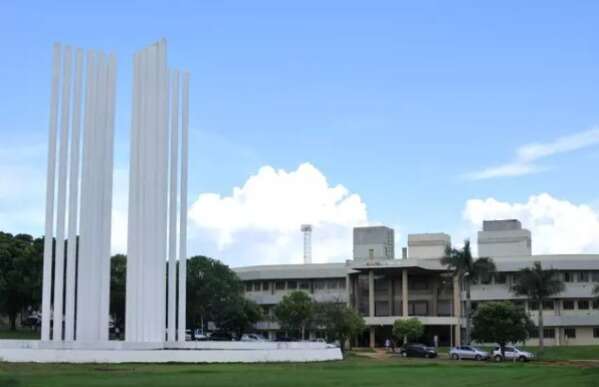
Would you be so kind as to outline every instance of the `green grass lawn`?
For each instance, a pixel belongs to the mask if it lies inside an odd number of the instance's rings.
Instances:
[[[40,339],[40,331],[34,331],[27,329],[12,331],[8,329],[0,329],[0,339],[10,339],[29,340]]]
[[[168,386],[229,386],[233,387],[246,386],[266,387],[305,386],[315,387],[322,386],[406,386],[433,387],[471,386],[530,387],[599,386],[599,368],[580,368],[529,363],[525,364],[506,364],[466,362],[438,362],[398,359],[384,361],[365,359],[352,356],[348,359],[340,362],[304,364],[204,365],[187,365],[177,364],[155,365],[128,364],[120,365],[74,365],[58,364],[52,365],[12,364],[0,363],[0,387],[13,387],[40,386],[46,387],[125,386],[145,386],[149,387]]]

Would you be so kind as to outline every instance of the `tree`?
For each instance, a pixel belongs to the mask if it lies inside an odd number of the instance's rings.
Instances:
[[[329,302],[325,303],[319,303],[315,304],[315,316],[314,320],[318,327],[324,328],[328,340],[339,340],[341,351],[344,351],[345,342],[350,341],[364,331],[365,325],[363,318],[352,308],[341,302]]]
[[[5,313],[9,317],[10,330],[16,330],[16,321],[18,314],[22,312],[29,307],[37,309],[41,300],[42,267],[43,255],[43,240],[34,238],[26,234],[12,235],[8,233],[0,232],[0,313]]]
[[[263,315],[262,310],[258,304],[253,301],[244,298],[240,296],[232,303],[225,305],[219,327],[221,329],[236,333],[240,337],[245,332],[254,324],[262,319]]]
[[[506,343],[513,343],[526,340],[529,336],[531,329],[534,329],[534,325],[523,308],[518,307],[511,303],[503,301],[504,302],[491,302],[480,305],[473,317],[473,325],[472,338],[479,342],[496,343],[500,346],[503,354]]]
[[[458,277],[459,282],[466,292],[466,306],[465,310],[466,324],[465,342],[470,343],[471,320],[472,314],[470,289],[471,283],[471,278],[475,277],[484,278],[489,278],[496,269],[495,265],[492,259],[487,257],[480,257],[476,260],[472,257],[469,240],[465,240],[463,249],[455,249],[448,246],[445,252],[445,256],[441,259],[441,263],[448,266],[453,272],[454,276]]]
[[[274,313],[282,328],[293,330],[300,330],[302,339],[305,339],[305,332],[306,328],[314,314],[314,304],[309,295],[302,291],[294,291],[289,294],[284,296],[280,303],[275,306]]]
[[[111,268],[110,291],[110,313],[115,319],[115,325],[121,328],[124,326],[125,320],[126,290],[126,269],[127,257],[122,254],[118,254],[111,257]]]
[[[599,299],[599,284],[595,284],[594,288],[593,289],[593,295],[597,298]]]
[[[242,283],[236,274],[226,265],[217,260],[203,256],[194,256],[187,261],[187,323],[189,327],[201,325],[203,330],[210,320],[221,329],[230,329],[237,332],[240,326],[247,327],[246,323],[255,319],[255,308],[250,304],[243,302],[243,288]]]
[[[521,296],[526,296],[528,300],[537,303],[538,316],[539,346],[542,351],[544,347],[544,333],[543,310],[543,302],[552,296],[564,290],[564,284],[556,270],[551,269],[543,270],[541,263],[537,261],[534,263],[532,268],[521,269],[516,277],[516,283],[512,289],[515,294]]]
[[[402,341],[405,343],[412,341],[421,337],[424,333],[424,327],[420,320],[416,318],[410,318],[408,319],[400,319],[395,321],[393,325],[392,331],[393,335],[398,341]]]

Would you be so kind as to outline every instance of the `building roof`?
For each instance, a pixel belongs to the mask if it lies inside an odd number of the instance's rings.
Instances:
[[[344,277],[349,273],[372,269],[376,270],[411,269],[419,271],[444,271],[448,269],[440,263],[440,259],[410,259],[377,260],[371,261],[352,261],[333,263],[294,264],[274,265],[262,265],[233,268],[242,280],[304,279],[309,278],[339,278]],[[558,255],[539,255],[515,257],[499,257],[493,259],[499,272],[513,272],[533,265],[535,261],[540,261],[544,268],[560,270],[599,270],[599,254],[562,254]]]

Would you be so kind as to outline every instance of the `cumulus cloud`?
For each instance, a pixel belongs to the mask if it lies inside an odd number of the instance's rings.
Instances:
[[[541,159],[560,154],[574,151],[599,144],[599,128],[594,128],[589,130],[558,138],[551,142],[527,144],[517,149],[515,159],[512,161],[501,165],[489,167],[481,170],[466,174],[465,177],[471,180],[480,180],[501,177],[518,176],[536,173],[544,170],[547,168],[537,164]]]
[[[310,224],[314,225],[313,240],[313,262],[320,262],[349,259],[352,254],[352,227],[368,223],[366,206],[360,197],[341,185],[331,186],[325,175],[310,163],[303,163],[294,171],[277,170],[270,166],[263,166],[240,187],[235,187],[229,197],[214,193],[201,193],[190,208],[190,238],[193,249],[222,258],[229,264],[297,263],[302,261],[302,235],[299,229],[301,224]]]
[[[483,220],[516,218],[522,222],[524,227],[529,229],[532,234],[532,245],[534,254],[597,253],[599,249],[599,214],[586,204],[576,204],[569,201],[556,198],[547,193],[530,196],[527,202],[521,203],[502,202],[493,198],[467,200],[463,214],[464,219],[471,224],[473,233],[481,229]]]

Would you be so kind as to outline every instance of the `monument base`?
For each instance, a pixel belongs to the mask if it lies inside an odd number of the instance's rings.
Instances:
[[[342,354],[338,347],[321,343],[297,342],[282,343],[264,342],[216,342],[154,343],[109,342],[97,343],[65,342],[46,342],[30,340],[0,340],[0,362],[25,363],[185,363],[249,363],[272,362],[312,362],[342,360]]]

